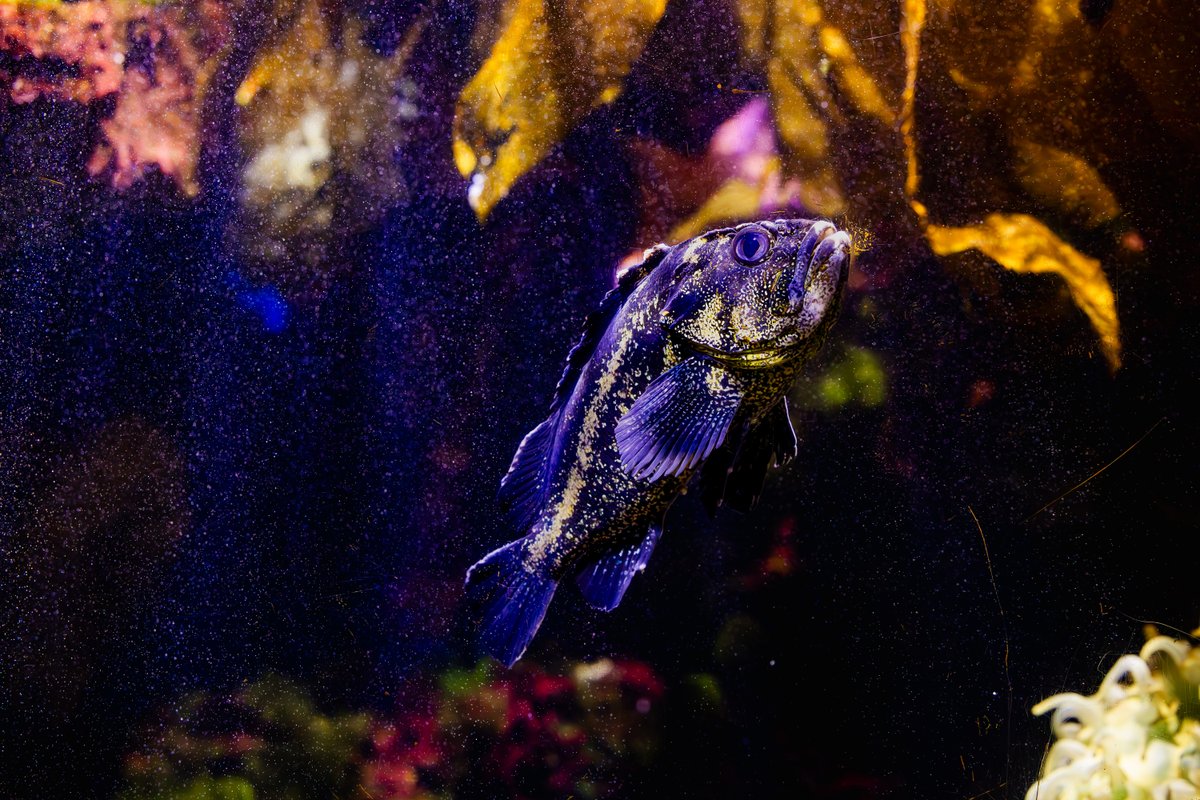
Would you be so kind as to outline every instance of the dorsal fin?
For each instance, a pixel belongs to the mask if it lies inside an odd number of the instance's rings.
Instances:
[[[670,248],[665,245],[657,245],[645,252],[642,262],[625,271],[614,288],[607,293],[596,310],[587,317],[581,337],[569,353],[566,366],[555,390],[548,417],[524,437],[500,486],[498,499],[517,529],[524,530],[530,526],[542,505],[547,473],[556,437],[560,412],[574,389],[581,373],[614,316],[639,283],[659,263]]]
[[[541,505],[545,485],[546,465],[552,452],[557,426],[557,414],[553,414],[525,436],[518,447],[508,471],[501,480],[498,496],[498,501],[509,517],[515,528],[522,531],[530,527]]]
[[[596,310],[589,314],[585,321],[581,337],[569,353],[564,370],[555,390],[550,410],[551,416],[558,411],[572,392],[584,366],[590,358],[612,319],[640,282],[656,267],[671,248],[662,243],[644,251],[642,262],[626,270],[619,279],[615,287],[607,293]]]

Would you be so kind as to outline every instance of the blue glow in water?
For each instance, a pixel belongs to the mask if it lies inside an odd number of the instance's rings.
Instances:
[[[239,306],[258,317],[264,329],[270,333],[280,333],[287,327],[288,304],[276,287],[269,285],[261,287],[251,287],[239,273],[231,271],[228,275],[228,281],[235,294],[235,300]]]

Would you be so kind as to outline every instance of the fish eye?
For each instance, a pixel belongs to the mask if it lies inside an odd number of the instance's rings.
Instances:
[[[767,233],[760,227],[752,226],[739,231],[734,238],[732,245],[733,253],[736,260],[745,265],[754,265],[763,261],[767,256],[770,250],[770,239]]]

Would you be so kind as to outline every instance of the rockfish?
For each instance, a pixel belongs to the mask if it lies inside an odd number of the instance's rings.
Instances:
[[[485,556],[466,573],[467,594],[481,613],[481,638],[485,649],[510,666],[521,656],[540,625],[560,580],[574,575],[588,603],[607,611],[618,606],[633,576],[644,569],[659,537],[667,509],[698,472],[701,494],[711,513],[720,504],[747,511],[757,501],[769,469],[791,461],[797,446],[784,398],[805,361],[819,348],[835,318],[851,261],[851,237],[828,222],[795,219],[767,221],[714,230],[674,246],[658,245],[646,251],[641,263],[625,272],[586,323],[582,338],[570,353],[546,419],[524,437],[501,484],[499,498],[523,536]]]

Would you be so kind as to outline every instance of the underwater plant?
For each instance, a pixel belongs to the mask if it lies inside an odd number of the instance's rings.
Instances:
[[[364,712],[323,714],[303,687],[272,675],[229,695],[201,692],[186,697],[153,726],[145,744],[126,759],[124,787],[119,800],[185,800],[192,798],[259,800],[365,796],[380,800],[410,800],[464,796],[553,797],[573,794],[581,798],[610,796],[638,766],[648,764],[657,751],[660,735],[657,709],[665,687],[650,667],[637,662],[604,660],[571,665],[560,675],[530,664],[500,676],[484,662],[471,669],[448,669],[428,702],[392,717]]]
[[[1184,122],[1188,98],[1177,95],[1173,52],[1131,47],[1129,6],[1118,13],[1088,11],[1078,3],[966,2],[911,0],[898,4],[822,3],[815,0],[745,0],[733,4],[742,63],[766,89],[780,156],[765,163],[757,178],[734,175],[693,211],[697,218],[725,222],[756,217],[763,200],[799,201],[810,215],[866,217],[890,235],[917,236],[952,268],[973,250],[1011,272],[1057,274],[1097,335],[1097,349],[1113,370],[1122,362],[1115,296],[1101,262],[1071,244],[1089,231],[1119,222],[1123,207],[1099,168],[1108,160],[1102,132],[1115,104],[1100,98],[1123,91],[1111,63],[1121,63],[1146,94],[1156,120],[1177,135],[1194,136],[1195,126]],[[627,74],[665,10],[658,1],[591,3],[585,13],[557,13],[538,0],[509,0],[480,23],[475,43],[491,42],[485,61],[457,99],[453,146],[455,165],[469,185],[468,198],[483,220],[591,109],[613,104],[628,88]],[[975,125],[987,118],[1003,148],[977,147]],[[577,53],[572,70],[540,69],[557,51]],[[862,157],[863,130],[878,143],[870,157]],[[666,161],[655,159],[675,173],[687,160]],[[954,126],[929,125],[932,119],[958,118]],[[759,93],[717,83],[717,91]],[[962,178],[946,181],[947,166]],[[1046,121],[1072,119],[1070,126]]]
[[[1069,692],[1053,695],[1032,708],[1035,715],[1051,714],[1051,728],[1057,738],[1044,759],[1041,778],[1028,789],[1025,800],[1194,800],[1200,796],[1200,649],[1166,635],[1150,638],[1137,655],[1123,655],[1113,664],[1094,694],[1087,696]]]
[[[118,795],[121,800],[169,800],[191,798],[220,798],[226,800],[323,798],[333,796],[352,796],[367,749],[373,720],[365,713],[326,715],[317,710],[310,696],[300,687],[277,676],[268,676],[230,695],[201,692],[186,696],[175,708],[164,712],[145,745],[125,760],[126,785]]]
[[[583,798],[611,796],[639,766],[646,766],[657,752],[660,736],[657,708],[665,690],[661,681],[647,665],[631,661],[603,659],[578,663],[558,675],[530,663],[503,673],[482,662],[472,670],[453,670],[442,676],[435,714],[444,760],[430,771],[428,785],[454,787],[474,786],[483,790],[482,796],[535,798],[574,795]]]

